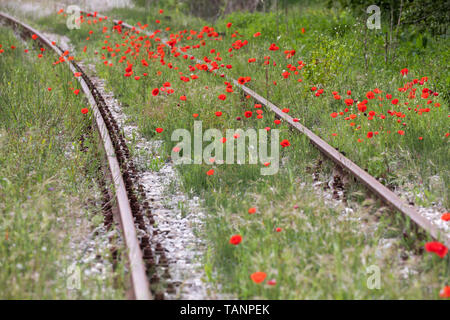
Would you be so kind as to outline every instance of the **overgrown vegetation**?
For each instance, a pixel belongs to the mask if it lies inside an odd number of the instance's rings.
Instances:
[[[124,274],[122,264],[117,264],[117,276],[111,269],[110,254],[104,244],[92,248],[89,237],[94,238],[94,229],[103,226],[103,213],[97,199],[99,193],[97,183],[99,162],[102,156],[98,146],[90,115],[84,115],[79,111],[86,106],[83,100],[72,92],[71,87],[77,88],[77,82],[66,65],[51,66],[57,58],[49,51],[41,52],[39,46],[31,39],[24,44],[18,40],[8,28],[0,27],[0,83],[0,169],[0,289],[0,299],[103,299],[124,297]],[[97,263],[105,260],[103,272],[99,272]],[[100,241],[108,241],[107,235],[103,237]],[[85,252],[93,250],[90,256]]]
[[[96,62],[99,75],[106,80],[117,98],[127,107],[125,111],[137,124],[147,139],[164,139],[167,158],[175,145],[170,136],[174,129],[185,128],[192,132],[194,120],[202,120],[203,128],[280,128],[282,138],[290,141],[291,147],[283,148],[280,172],[273,176],[260,176],[262,165],[219,165],[215,163],[179,166],[185,190],[203,197],[208,212],[206,237],[210,247],[204,263],[208,280],[220,282],[225,290],[244,298],[294,299],[409,298],[438,298],[440,289],[448,283],[449,271],[448,255],[443,259],[422,251],[426,239],[418,236],[408,220],[368,197],[360,186],[349,183],[347,211],[343,206],[331,207],[313,187],[313,172],[321,171],[321,181],[328,181],[334,168],[324,164],[319,170],[319,154],[303,136],[289,130],[285,124],[276,125],[271,114],[263,113],[263,119],[256,119],[255,103],[240,94],[237,88],[230,92],[225,92],[224,79],[195,68],[195,63],[182,55],[176,57],[166,49],[158,52],[155,38],[177,34],[185,35],[176,47],[190,46],[186,52],[233,68],[218,70],[234,77],[252,77],[248,85],[281,107],[290,108],[288,112],[390,187],[400,187],[415,194],[417,204],[428,206],[437,201],[448,207],[448,99],[445,95],[450,83],[448,72],[448,42],[414,26],[402,27],[392,42],[385,40],[392,27],[383,20],[381,30],[366,30],[366,14],[355,15],[355,11],[338,6],[326,8],[320,3],[287,6],[286,15],[276,12],[236,12],[218,19],[213,27],[219,34],[199,39],[195,37],[209,22],[186,14],[183,7],[160,3],[160,7],[153,2],[145,9],[116,9],[106,14],[134,24],[148,25],[147,30],[163,30],[153,38],[139,40],[139,35],[126,35],[108,31],[106,40],[101,28],[110,23],[84,24],[73,39],[80,58]],[[415,105],[427,106],[419,90],[408,111],[408,97],[397,89],[416,78],[427,76],[425,87],[441,94],[434,98],[429,112],[415,113]],[[342,116],[330,117],[333,112],[345,112],[347,99],[368,100],[366,112],[358,110],[357,103],[353,102],[348,113],[358,115],[353,127]],[[379,267],[381,272],[381,289],[369,290],[367,268],[372,265]],[[55,22],[41,20],[35,23],[57,32],[64,21],[60,15]],[[263,285],[252,282],[249,275],[257,271],[265,271],[268,280]],[[162,88],[167,81],[175,91],[171,95],[163,91],[153,97],[151,89]],[[392,109],[406,115],[400,123],[386,112]],[[248,45],[228,51],[236,40],[248,40]],[[228,242],[235,233],[244,238],[236,247]],[[199,78],[181,82],[179,71],[189,78],[194,73]],[[132,63],[133,76],[124,77],[125,67]],[[387,117],[368,120],[370,110]],[[367,92],[381,89],[374,100],[367,98]],[[296,50],[293,58],[287,58],[284,50]],[[273,42],[281,49],[274,51],[267,50]],[[290,71],[287,64],[304,67]],[[121,59],[128,47],[133,54]],[[248,110],[254,111],[251,118],[242,115]],[[368,139],[368,131],[381,133]],[[216,99],[219,94],[227,94],[224,101]],[[404,77],[399,71],[405,68],[410,72]],[[322,97],[314,94],[320,89],[324,90]],[[144,44],[150,40],[149,55]],[[163,133],[156,133],[155,128],[165,128]],[[150,65],[145,67],[140,59],[145,59]],[[400,99],[400,104],[394,105],[391,100]],[[248,213],[250,208],[256,208],[255,214]],[[336,100],[333,90],[342,97]],[[205,174],[211,169],[215,170],[213,175]],[[86,40],[91,29],[94,33]]]
[[[225,72],[233,77],[249,76],[253,79],[248,86],[263,94],[280,106],[290,108],[290,112],[334,146],[345,152],[350,158],[373,174],[383,179],[385,184],[412,189],[420,189],[428,195],[424,199],[414,199],[425,206],[440,200],[447,208],[449,204],[448,183],[448,108],[450,80],[448,69],[449,42],[412,26],[406,26],[398,31],[398,40],[386,41],[386,33],[390,34],[391,25],[382,20],[382,29],[367,30],[365,19],[370,15],[357,16],[352,11],[337,8],[325,9],[320,3],[309,6],[292,6],[284,17],[274,13],[250,13],[236,12],[218,21],[215,26],[216,30],[225,32],[224,41],[210,41],[191,52],[198,58],[208,57],[213,60],[219,51],[221,59],[218,64],[231,64],[233,68]],[[344,115],[336,119],[329,116],[334,112],[344,112],[346,105],[342,102],[347,98],[365,101],[367,92],[378,88],[382,92],[373,100],[369,100],[367,112],[355,121],[343,121]],[[135,23],[149,24],[149,29],[164,29],[154,21],[164,19],[153,7],[145,11],[129,9],[112,10],[111,14]],[[426,76],[429,81],[423,86],[439,93],[430,106],[418,93],[416,99],[409,100],[406,93],[400,93],[398,89],[415,78],[420,79]],[[200,29],[208,23],[176,11],[166,23],[174,30]],[[228,54],[231,43],[239,39],[249,41],[249,45]],[[366,117],[370,110],[388,117],[385,121],[375,117],[373,122]],[[406,114],[400,123],[386,112],[390,110]],[[304,66],[296,75],[287,65],[299,66],[297,61],[302,61]],[[289,60],[285,58],[284,49],[296,50],[295,56]],[[317,98],[311,91],[312,87],[325,90],[325,94]],[[369,132],[384,132],[375,139],[366,139]],[[179,46],[196,44],[195,39],[178,43]],[[276,51],[267,50],[272,42],[282,49]],[[269,65],[263,65],[263,57],[270,55],[271,59]],[[399,71],[406,67],[410,73],[404,78]],[[437,184],[430,184],[430,177],[437,178],[441,181]],[[355,102],[346,115],[358,110]],[[420,182],[418,186],[403,183],[411,180]],[[334,100],[333,91],[338,92],[342,100]],[[431,111],[418,114],[417,110],[427,108]],[[400,130],[407,132],[403,137],[396,133]],[[290,73],[286,80],[283,76],[283,70]],[[238,33],[235,38],[229,38],[236,29]],[[400,101],[398,105],[391,104],[397,97]],[[248,63],[249,58],[256,58],[255,63]],[[261,32],[261,37],[252,37],[257,32]],[[233,23],[230,29],[226,28],[226,23]],[[386,99],[386,94],[392,95],[392,99]],[[378,102],[378,97],[385,99]]]

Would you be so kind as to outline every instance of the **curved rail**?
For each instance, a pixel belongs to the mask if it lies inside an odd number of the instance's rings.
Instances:
[[[435,239],[441,239],[446,246],[450,248],[450,234],[444,234],[426,218],[419,213],[414,207],[409,205],[393,192],[378,181],[372,176],[326,142],[309,129],[298,122],[295,122],[291,116],[285,113],[278,107],[268,100],[244,85],[239,84],[237,80],[230,77],[225,74],[225,78],[231,81],[244,92],[276,114],[277,117],[286,121],[291,127],[304,134],[309,138],[312,144],[316,147],[327,157],[355,177],[389,206],[397,210],[412,220],[419,226],[428,232]],[[115,25],[119,24],[124,27],[133,31],[138,30],[136,27],[119,20],[112,20]],[[82,10],[82,13],[100,18],[108,18],[100,14],[87,12]],[[167,40],[161,38],[161,43],[168,47]],[[204,62],[194,57],[197,63],[203,64]],[[142,33],[150,35],[147,31]],[[188,54],[189,58],[193,56]]]
[[[83,72],[83,76],[77,78],[92,108],[98,131],[100,135],[107,158],[115,189],[115,193],[117,200],[123,234],[126,246],[130,270],[133,293],[134,298],[138,300],[148,300],[152,298],[149,288],[148,281],[143,260],[142,252],[138,241],[130,204],[122,175],[111,137],[93,94],[95,88],[89,89],[92,84]],[[62,56],[63,52],[42,34],[30,26],[0,11],[0,19],[4,20],[14,28],[20,28],[24,35],[37,35],[37,40],[46,47],[54,51],[57,55]],[[80,72],[81,68],[73,61],[66,60],[72,73]]]

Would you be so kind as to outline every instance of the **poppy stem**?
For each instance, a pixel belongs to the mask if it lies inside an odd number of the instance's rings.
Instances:
[[[388,32],[386,32],[385,39],[385,64],[387,64],[388,58]]]
[[[365,67],[365,71],[367,75],[368,69],[368,60],[367,43],[367,27],[364,26],[364,53]]]

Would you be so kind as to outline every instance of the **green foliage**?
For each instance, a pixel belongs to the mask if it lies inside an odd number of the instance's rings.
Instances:
[[[383,19],[389,23],[391,18],[391,9],[392,11],[393,24],[396,25],[401,13],[401,23],[404,25],[413,25],[420,28],[420,30],[429,32],[434,35],[448,34],[448,30],[450,19],[448,13],[450,10],[450,2],[446,0],[404,0],[400,1],[396,0],[382,0],[375,3],[370,0],[339,0],[339,3],[344,7],[351,7],[357,15],[364,15],[367,7],[374,4],[380,7]]]

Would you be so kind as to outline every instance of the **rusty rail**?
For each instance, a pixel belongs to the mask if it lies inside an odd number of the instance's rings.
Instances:
[[[121,225],[126,246],[131,278],[131,283],[133,291],[133,297],[138,300],[150,300],[152,296],[150,292],[141,249],[138,241],[131,208],[118,160],[111,137],[100,110],[97,105],[98,101],[94,98],[94,94],[95,89],[87,76],[82,72],[83,76],[77,78],[92,108],[97,128],[100,135],[107,158],[115,189],[115,193],[120,216]],[[37,34],[37,39],[42,45],[52,50],[60,57],[63,53],[59,48],[51,43],[45,36],[35,29],[28,25],[0,11],[0,19],[4,20],[14,28],[20,28],[25,35]],[[65,60],[73,73],[82,71],[82,69],[73,61]]]

